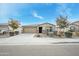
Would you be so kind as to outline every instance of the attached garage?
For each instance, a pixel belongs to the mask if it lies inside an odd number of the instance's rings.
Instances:
[[[37,26],[23,26],[23,32],[26,33],[36,33]]]

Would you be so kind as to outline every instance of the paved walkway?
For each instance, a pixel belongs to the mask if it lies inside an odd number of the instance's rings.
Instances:
[[[62,43],[66,44],[72,44],[76,43],[74,44],[79,44],[79,38],[56,38],[42,37],[34,37],[35,34],[19,34],[21,35],[12,36],[14,37],[4,38],[0,38],[0,45],[45,45],[58,44],[64,44]],[[70,43],[68,43],[68,42],[69,42]]]

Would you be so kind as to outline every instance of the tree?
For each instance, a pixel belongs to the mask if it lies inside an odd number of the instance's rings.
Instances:
[[[64,31],[66,27],[68,27],[69,24],[67,20],[67,15],[66,17],[60,16],[59,15],[59,19],[58,17],[56,22],[58,27],[59,27],[58,34],[60,37],[64,35]]]
[[[19,26],[19,25],[18,21],[11,18],[10,19],[10,20],[8,24],[9,24],[9,25],[13,30],[14,33],[14,30],[18,28]]]
[[[60,28],[64,28],[68,26],[69,24],[67,20],[67,15],[66,17],[60,16],[59,15],[59,19],[58,17],[56,22],[58,27],[59,26]]]

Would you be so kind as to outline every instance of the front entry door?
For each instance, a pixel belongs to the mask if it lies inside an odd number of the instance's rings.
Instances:
[[[39,33],[42,33],[42,27],[39,27]]]

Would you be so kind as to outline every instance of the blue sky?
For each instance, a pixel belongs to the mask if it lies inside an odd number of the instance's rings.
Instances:
[[[79,19],[79,4],[77,3],[5,3],[7,4],[3,3],[5,4],[0,4],[0,23],[6,23],[9,19],[10,18],[14,18],[12,19],[19,20],[22,24],[23,25],[28,24],[32,24],[43,23],[47,22],[55,24],[56,19],[59,15],[63,15],[63,16],[67,15],[68,16],[68,20],[71,22],[78,21]]]

